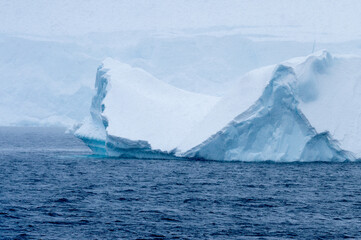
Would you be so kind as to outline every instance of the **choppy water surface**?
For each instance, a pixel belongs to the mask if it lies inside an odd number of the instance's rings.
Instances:
[[[213,162],[162,160],[136,160],[112,159],[89,157],[90,152],[80,141],[58,129],[28,128],[0,128],[0,239],[258,239],[314,239],[361,238],[361,163],[328,164],[324,163],[293,164]]]

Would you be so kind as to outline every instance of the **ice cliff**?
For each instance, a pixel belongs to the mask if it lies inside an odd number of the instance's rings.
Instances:
[[[216,160],[262,161],[268,160],[277,161],[337,161],[354,160],[361,157],[361,138],[360,134],[361,108],[361,59],[357,57],[347,56],[334,57],[324,50],[306,57],[293,59],[279,64],[254,70],[241,77],[234,85],[230,93],[221,98],[188,92],[164,83],[143,70],[107,58],[98,70],[95,87],[97,91],[92,102],[91,115],[74,134],[80,138],[97,154],[121,157],[150,158],[170,158],[181,157]]]

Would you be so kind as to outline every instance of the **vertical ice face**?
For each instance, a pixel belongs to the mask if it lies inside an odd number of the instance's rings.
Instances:
[[[77,137],[83,140],[91,149],[94,153],[98,154],[107,155],[106,148],[105,149],[107,135],[105,130],[108,124],[107,119],[102,116],[104,109],[103,101],[107,93],[108,79],[105,77],[106,71],[99,67],[96,75],[95,88],[95,94],[92,100],[90,111],[90,116],[86,118],[78,129],[74,133]]]

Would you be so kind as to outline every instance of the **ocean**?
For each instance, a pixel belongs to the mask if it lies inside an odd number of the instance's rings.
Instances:
[[[361,239],[361,163],[276,163],[270,162],[256,163],[182,160],[148,160],[105,158],[92,155],[91,151],[79,140],[59,128],[5,127],[0,127],[0,239],[335,239],[348,238]]]

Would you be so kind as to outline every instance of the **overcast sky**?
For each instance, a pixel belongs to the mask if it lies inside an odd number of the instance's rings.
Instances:
[[[303,0],[251,0],[247,1],[221,0],[212,1],[198,0],[181,1],[177,0],[129,0],[125,1],[105,0],[34,0],[30,1],[24,0],[0,0],[0,33],[15,33],[35,35],[75,35],[93,32],[109,32],[127,30],[155,30],[166,31],[170,29],[204,28],[204,27],[223,26],[239,27],[246,26],[261,26],[268,31],[272,31],[280,26],[290,26],[299,31],[317,34],[325,34],[329,33],[349,36],[353,38],[359,38],[361,31],[361,1],[355,0]]]

